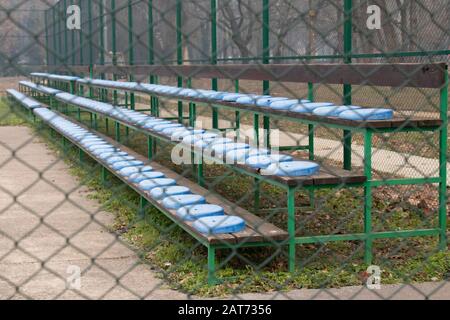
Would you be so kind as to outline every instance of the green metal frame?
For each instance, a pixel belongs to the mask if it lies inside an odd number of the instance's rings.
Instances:
[[[351,170],[351,156],[352,136],[355,132],[364,136],[364,173],[368,179],[364,186],[364,233],[341,235],[322,235],[311,237],[296,237],[294,194],[297,190],[273,181],[264,181],[285,189],[288,196],[287,208],[288,212],[289,250],[289,270],[294,271],[296,266],[295,255],[295,245],[306,243],[322,243],[332,241],[360,240],[365,242],[364,261],[369,264],[373,261],[373,240],[385,238],[399,238],[419,236],[439,236],[439,249],[445,250],[448,243],[446,234],[447,230],[446,209],[447,161],[448,113],[448,74],[446,84],[440,91],[440,107],[442,126],[422,129],[404,128],[378,130],[320,123],[321,122],[297,119],[290,120],[308,125],[309,145],[298,147],[309,150],[309,159],[314,160],[314,129],[319,125],[343,130],[344,159],[343,157],[344,169]],[[385,133],[399,133],[412,131],[430,131],[439,133],[439,177],[375,180],[372,176],[372,140],[374,135]],[[439,227],[432,229],[425,229],[398,231],[377,232],[372,229],[372,189],[382,186],[432,184],[439,184]],[[211,56],[209,62],[214,65],[221,61],[260,61],[264,64],[279,60],[290,59],[306,60],[323,59],[340,59],[347,64],[352,64],[352,59],[430,56],[450,54],[450,50],[444,50],[425,52],[403,52],[368,54],[353,53],[352,44],[352,22],[353,0],[344,0],[343,6],[344,24],[343,40],[344,50],[343,54],[332,55],[275,57],[270,55],[270,0],[262,0],[263,15],[262,34],[262,56],[243,58],[217,58],[217,0],[211,0]],[[51,8],[53,15],[53,64],[61,64],[61,57],[67,57],[67,51],[63,54],[60,7],[61,1]],[[180,65],[186,62],[205,62],[203,61],[183,59],[182,8],[181,0],[176,0],[177,58],[175,62]],[[148,0],[148,64],[154,64],[153,0]],[[116,24],[116,7],[115,0],[111,0],[111,12],[113,65],[117,65]],[[213,128],[219,128],[219,108],[234,110],[236,115],[236,128],[240,128],[240,110],[228,106],[203,104],[212,108],[213,116]],[[272,114],[264,112],[255,113],[254,129],[259,129],[259,116],[263,117],[264,129],[270,129],[270,118],[277,118]],[[208,246],[208,270],[215,270],[215,250],[220,247]],[[343,84],[343,103],[349,105],[352,101],[352,85]],[[131,2],[129,0],[129,49],[133,50],[132,30],[133,26]],[[156,150],[156,138],[148,136],[149,158],[154,157]],[[159,116],[159,97],[151,96],[152,115]],[[190,104],[189,121],[191,125],[196,122],[195,104]],[[314,83],[308,83],[308,99],[314,102]],[[183,102],[181,99],[178,103],[178,121],[183,122]],[[204,184],[202,163],[197,168],[199,183]],[[80,64],[83,64],[83,37],[80,31]],[[116,138],[120,142],[120,122],[115,122]],[[270,93],[270,84],[266,80],[263,84],[263,93]],[[55,87],[69,89],[68,87],[55,82],[49,84]],[[217,79],[211,79],[213,89],[217,90],[218,84]],[[150,75],[150,83],[158,83],[158,77]],[[118,104],[117,91],[113,90],[114,104]],[[270,136],[265,135],[265,145],[270,145]],[[129,63],[133,64],[134,53],[131,51]],[[236,167],[231,168],[245,174],[250,174]],[[260,176],[254,174],[255,182],[259,182]],[[178,85],[182,87],[183,79],[178,78]],[[236,80],[236,91],[239,91],[239,80]],[[309,187],[310,191],[314,192],[317,187]],[[256,139],[259,145],[259,134]],[[191,79],[187,79],[189,87]],[[112,79],[117,79],[115,74]],[[288,146],[286,150],[293,148]]]

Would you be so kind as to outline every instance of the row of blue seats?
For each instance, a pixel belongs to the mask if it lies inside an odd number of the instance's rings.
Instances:
[[[77,142],[95,158],[99,161],[105,163],[108,168],[136,186],[140,190],[147,194],[162,206],[168,210],[174,211],[181,220],[193,222],[192,226],[199,232],[207,235],[233,233],[242,231],[246,226],[245,220],[237,216],[227,215],[222,207],[207,203],[205,198],[201,195],[193,194],[189,188],[177,185],[176,180],[167,178],[162,172],[154,171],[152,167],[139,160],[109,143],[105,140],[76,124],[60,116],[56,113],[42,106],[37,102],[13,90],[7,90],[9,94],[26,108],[32,110],[34,114],[46,123],[50,124],[62,134]]]
[[[30,81],[19,81],[19,85],[21,85],[29,88],[43,94],[53,96],[59,93],[61,93],[61,90],[56,89],[38,84],[36,84]]]
[[[194,98],[205,99],[218,102],[221,101],[247,105],[255,105],[261,107],[266,107],[275,110],[280,110],[293,112],[297,113],[312,114],[323,117],[336,117],[341,119],[357,121],[380,120],[388,120],[393,118],[394,114],[393,109],[383,108],[364,108],[357,106],[341,106],[326,102],[313,103],[307,100],[301,100],[284,97],[275,97],[263,95],[223,92],[219,91],[181,88],[171,86],[132,82],[123,82],[95,79],[84,79],[67,76],[47,75],[48,79],[64,79],[67,81],[77,81],[79,84],[114,88],[118,90],[126,90],[143,92],[156,95],[166,95],[177,98]]]
[[[219,132],[210,131],[188,127],[178,123],[158,118],[153,117],[144,113],[113,106],[113,105],[66,93],[59,93],[54,96],[59,101],[84,108],[93,112],[108,116],[113,119],[130,123],[144,130],[165,136],[169,139],[180,142],[190,149],[194,148],[217,159],[219,161],[226,161],[227,164],[245,164],[255,169],[261,169],[261,175],[287,176],[291,177],[304,176],[309,176],[318,172],[320,168],[319,164],[309,161],[295,161],[292,156],[280,154],[272,154],[270,150],[258,148],[252,148],[249,144],[237,142],[232,139],[223,137]]]
[[[14,89],[8,89],[6,91],[9,96],[13,98],[18,102],[24,107],[29,110],[32,110],[36,108],[42,108],[41,104],[35,100],[30,98],[24,94],[21,93]]]

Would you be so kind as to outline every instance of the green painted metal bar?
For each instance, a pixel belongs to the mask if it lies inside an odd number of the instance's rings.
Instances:
[[[428,178],[399,179],[394,179],[382,180],[372,181],[370,182],[371,186],[376,187],[385,186],[406,185],[417,184],[415,185],[422,184],[429,184],[440,183],[441,181],[441,177],[431,178],[426,177]]]
[[[235,129],[237,133],[236,135],[238,140],[240,138],[240,134],[241,120],[240,111],[235,111]],[[238,93],[240,89],[239,80],[235,80],[234,82],[235,88],[235,92]]]
[[[147,151],[147,155],[149,160],[152,160],[154,155],[153,152],[153,143],[154,141],[153,137],[149,136],[147,136],[147,146],[148,150]]]
[[[315,157],[314,144],[314,140],[315,126],[311,124],[309,124],[308,127],[308,143],[309,159],[314,161]]]
[[[56,10],[55,6],[52,7],[53,21],[52,27],[53,39],[53,50],[52,54],[53,60],[53,65],[56,65],[57,63],[57,43],[56,20]]]
[[[190,127],[194,127],[196,122],[196,104],[192,102],[189,102],[189,118],[188,116],[189,121],[189,125]],[[192,78],[188,78],[187,81],[187,86],[188,88],[192,88]]]
[[[117,34],[116,25],[116,2],[115,0],[111,0],[111,26],[112,56],[112,62],[115,67],[117,64],[117,49],[116,38]],[[117,90],[113,90],[113,104],[116,105],[118,104],[118,94]],[[117,79],[117,75],[113,73],[113,80],[116,81]]]
[[[64,0],[63,4],[64,8],[63,14],[63,18],[64,24],[63,22],[64,34],[64,53],[63,57],[64,57],[63,61],[64,65],[67,65],[68,53],[68,29],[65,22],[67,19],[67,0]]]
[[[308,94],[307,99],[312,102],[316,101],[315,100],[314,95],[314,84],[310,82],[308,84]]]
[[[45,22],[45,43],[46,49],[45,47],[46,57],[46,65],[48,66],[50,65],[49,56],[49,34],[48,15],[48,10],[45,10],[44,16]]]
[[[287,191],[287,197],[288,219],[288,223],[289,245],[288,264],[288,268],[291,273],[295,272],[296,266],[296,233],[295,210],[295,188],[289,187]]]
[[[140,219],[144,219],[145,217],[146,210],[149,203],[147,199],[141,195],[139,205],[139,210],[138,215]]]
[[[349,65],[352,61],[351,55],[352,53],[352,22],[353,0],[344,0],[344,63]],[[351,145],[352,141],[352,135],[351,131],[344,130],[343,135],[343,147],[344,145],[343,157],[344,169],[351,170],[352,165],[351,161],[352,155]],[[344,84],[343,89],[343,105],[352,105],[352,87],[348,84]]]
[[[153,0],[148,0],[148,31],[147,29],[148,37],[148,64],[150,65],[154,65],[154,29],[153,6]],[[152,116],[157,114],[156,108],[157,110],[157,97],[153,96],[151,96],[150,100],[151,108],[151,112]],[[152,84],[156,83],[155,82],[155,78],[154,74],[149,76],[149,82]]]
[[[216,65],[218,60],[217,53],[217,0],[210,0],[211,28],[211,57],[210,62],[212,65]],[[217,108],[213,106],[212,111],[212,125],[213,129],[219,129],[219,112]],[[218,90],[218,79],[212,79],[212,90]]]
[[[89,64],[91,68],[93,67],[94,63],[94,56],[93,37],[92,39],[93,30],[92,9],[92,0],[87,0],[88,14],[88,38],[87,36],[89,55]]]
[[[62,1],[58,2],[58,57],[59,65],[61,65],[63,60],[63,42],[62,35],[63,31],[61,30],[62,26],[62,9],[61,11]]]
[[[306,244],[321,243],[341,241],[366,241],[368,238],[373,239],[383,239],[400,238],[404,238],[424,236],[435,236],[440,234],[440,229],[436,228],[437,229],[428,229],[406,230],[396,231],[376,232],[368,235],[364,233],[346,234],[340,235],[342,234],[327,235],[317,236],[301,237],[297,237],[295,241],[298,244]]]
[[[367,178],[364,188],[364,232],[367,236],[365,241],[364,256],[364,260],[366,264],[371,264],[373,259],[373,255],[372,250],[373,242],[370,236],[372,232],[372,187],[370,183],[372,179],[372,130],[368,129],[364,136],[364,174]]]
[[[128,45],[129,65],[134,65],[135,61],[135,56],[134,58],[135,53],[134,46],[134,34],[133,13],[133,8],[132,1],[128,0]],[[132,92],[130,92],[130,108],[135,111],[135,94]],[[134,81],[134,77],[132,73],[129,76],[129,81]]]
[[[103,1],[99,1],[98,3],[99,9],[99,41],[100,45],[99,56],[99,61],[100,65],[104,65],[105,63],[105,51],[107,50],[105,46],[106,46],[105,39],[105,14],[104,10],[105,10]],[[101,101],[105,101],[104,93],[105,95],[104,89],[102,89],[101,96]],[[105,74],[101,74],[101,79],[105,79]]]
[[[79,47],[80,45],[79,52],[79,64],[82,65],[84,64],[84,36],[83,29],[82,27],[79,31]],[[79,6],[82,13],[83,9],[83,4],[82,6],[83,0],[79,0]]]
[[[115,140],[119,142],[121,141],[121,131],[120,124],[119,122],[115,122]]]
[[[445,84],[440,91],[440,117],[443,122],[440,132],[439,139],[439,145],[440,149],[439,156],[439,173],[441,180],[439,186],[439,227],[441,231],[440,233],[439,246],[440,250],[446,250],[448,245],[447,232],[447,164],[448,142],[448,93],[449,81],[448,72],[445,72]]]
[[[262,32],[262,57],[263,55],[262,64],[269,64],[270,48],[270,0],[262,0],[263,19]],[[270,150],[270,116],[263,116],[264,140],[264,146]],[[270,81],[263,81],[263,95],[270,95]]]
[[[76,34],[75,30],[71,30],[71,50],[70,54],[71,58],[71,64],[74,65],[76,64],[76,49],[75,51],[76,45]]]
[[[213,285],[217,284],[217,279],[215,275],[216,265],[215,248],[212,246],[208,245],[207,247],[208,253],[208,262],[207,266],[208,270],[208,276],[207,280],[209,285]]]
[[[182,21],[182,9],[183,9],[181,0],[176,0],[176,30],[177,52],[177,65],[183,65],[183,44]],[[183,102],[178,100],[178,122],[181,123],[183,122]],[[178,76],[177,81],[178,87],[183,87],[183,78]]]

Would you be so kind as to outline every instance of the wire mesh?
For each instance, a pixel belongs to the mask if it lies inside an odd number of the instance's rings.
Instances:
[[[186,78],[175,72],[170,77],[143,73],[114,74],[94,71],[102,66],[162,65],[166,66],[227,65],[239,64],[243,72],[252,66],[328,64],[331,73],[342,65],[392,63],[394,73],[400,71],[399,63],[421,63],[448,62],[450,43],[449,1],[331,0],[231,0],[82,0],[36,1],[0,1],[0,89],[4,94],[0,106],[0,298],[89,298],[152,298],[221,297],[258,298],[268,293],[271,298],[298,298],[294,289],[304,289],[310,298],[365,298],[368,291],[376,298],[401,298],[403,290],[417,294],[419,298],[450,297],[447,281],[450,268],[447,235],[446,171],[448,83],[440,88],[423,88],[406,84],[395,87],[372,85],[367,74],[360,85],[286,82],[237,79]],[[27,112],[24,99],[14,99],[4,91],[14,87],[55,112],[54,119],[65,119],[126,150],[138,159],[151,157],[152,165],[175,177],[179,185],[197,189],[203,196],[229,208],[229,213],[248,215],[249,219],[287,235],[278,241],[264,234],[231,244],[221,238],[212,244],[184,222],[171,218],[164,208],[148,199],[101,163],[48,121]],[[349,186],[341,182],[325,184],[323,188],[305,187],[291,188],[275,179],[259,179],[261,170],[253,171],[231,164],[176,164],[173,160],[174,141],[150,134],[131,121],[116,120],[130,110],[207,130],[223,129],[224,136],[262,147],[269,128],[272,148],[291,147],[284,154],[320,164],[323,170],[341,174],[346,158],[353,167],[345,173],[364,177],[369,181]],[[47,72],[63,75],[146,84],[150,83],[187,88],[256,94],[366,107],[394,109],[397,118],[407,119],[404,125],[388,130],[365,130],[364,125],[334,126],[324,121],[313,122],[314,138],[309,123],[284,115],[259,113],[250,108],[232,108],[178,99],[137,91],[100,87],[35,77],[31,80],[72,94],[66,101],[18,84],[32,72]],[[77,96],[116,107],[118,111],[115,118],[77,104]],[[408,127],[416,119],[441,121],[430,129]],[[350,131],[351,158],[343,146],[343,130]],[[69,27],[78,17],[71,7],[80,8],[80,29]],[[380,28],[369,28],[369,19],[376,19],[379,11]],[[353,286],[351,297],[334,289]],[[385,291],[388,284],[396,285],[397,292]]]

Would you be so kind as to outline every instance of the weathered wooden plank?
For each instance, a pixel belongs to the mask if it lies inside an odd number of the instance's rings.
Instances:
[[[134,74],[153,75],[175,77],[179,76],[193,78],[214,78],[236,80],[255,80],[259,81],[266,80],[272,81],[304,83],[310,82],[320,84],[346,84],[376,86],[404,87],[439,88],[444,87],[447,68],[446,63],[422,64],[415,63],[395,64],[307,64],[297,63],[299,64],[267,65],[252,64],[208,65],[190,65],[180,66],[168,65],[104,66],[97,65],[93,68],[95,73],[113,73],[123,75]]]

